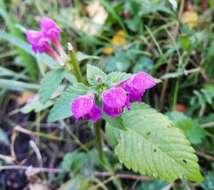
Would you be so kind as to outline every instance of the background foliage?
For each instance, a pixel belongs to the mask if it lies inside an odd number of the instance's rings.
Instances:
[[[69,189],[127,189],[146,190],[169,189],[199,189],[210,190],[214,189],[214,161],[214,116],[213,112],[214,108],[214,66],[213,62],[214,54],[213,32],[214,4],[213,0],[178,0],[120,0],[114,1],[106,0],[92,1],[50,0],[46,1],[36,0],[0,0],[0,97],[0,157],[1,161],[0,182],[1,189]],[[192,183],[185,181],[178,181],[171,183],[151,179],[133,172],[129,168],[139,172],[142,162],[127,160],[126,167],[119,163],[117,158],[113,151],[119,137],[117,130],[108,124],[106,128],[105,151],[109,161],[107,168],[100,168],[97,153],[94,147],[94,134],[92,128],[84,123],[75,123],[70,116],[70,101],[77,96],[86,92],[88,88],[78,83],[66,90],[66,85],[75,82],[73,76],[61,69],[49,70],[57,67],[57,63],[45,54],[33,54],[30,46],[26,43],[23,33],[28,28],[37,28],[37,23],[44,14],[57,21],[63,32],[61,40],[65,49],[69,41],[78,52],[77,57],[81,64],[82,71],[86,74],[86,64],[94,64],[101,68],[108,73],[114,71],[108,79],[111,84],[124,79],[125,75],[115,79],[117,71],[132,72],[145,71],[160,79],[157,87],[149,91],[144,97],[144,101],[163,113],[173,121],[176,127],[180,128],[195,148],[205,180],[200,183]],[[123,146],[127,149],[132,149],[132,143],[122,142],[115,148],[120,160],[126,158]],[[20,166],[25,166],[29,169],[22,168],[9,170],[2,170],[5,165]],[[54,168],[55,170],[44,172],[37,172],[28,166],[36,168]],[[91,84],[94,84],[92,71],[91,76],[87,76]],[[166,139],[162,136],[163,143],[169,143],[170,139]],[[45,86],[44,90],[38,92],[39,86]],[[132,128],[131,119],[126,119]],[[144,137],[139,135],[135,139]],[[61,121],[53,123],[56,119]],[[78,89],[78,93],[72,93]],[[139,128],[135,128],[133,133]],[[173,138],[173,133],[169,132]],[[154,170],[149,172],[154,174]],[[174,171],[172,175],[176,175]]]

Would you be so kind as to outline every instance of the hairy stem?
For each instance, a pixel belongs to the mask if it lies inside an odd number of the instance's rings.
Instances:
[[[78,82],[82,82],[85,83],[83,76],[82,76],[80,68],[79,63],[76,57],[76,53],[72,51],[70,53],[70,64],[72,65],[74,74],[76,77],[78,81]]]
[[[101,125],[101,121],[99,121],[94,124],[95,132],[96,142],[98,150],[99,158],[101,167],[102,165],[103,167],[105,162],[103,148],[102,133]]]
[[[174,90],[173,94],[172,105],[172,110],[175,110],[176,108],[177,100],[178,96],[179,88],[180,81],[179,78],[177,78]]]

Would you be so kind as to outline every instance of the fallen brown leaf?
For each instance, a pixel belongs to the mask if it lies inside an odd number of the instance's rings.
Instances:
[[[35,93],[28,91],[23,92],[19,97],[18,95],[18,98],[16,100],[18,105],[22,105],[28,102],[28,101],[34,94]]]

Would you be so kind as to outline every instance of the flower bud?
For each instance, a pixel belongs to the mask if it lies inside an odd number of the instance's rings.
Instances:
[[[50,46],[48,40],[43,34],[42,32],[31,30],[27,30],[29,31],[25,32],[26,37],[27,41],[31,44],[32,48],[32,49],[35,53],[39,52],[40,53],[47,52],[49,50]]]
[[[61,30],[53,20],[47,17],[43,17],[40,21],[40,27],[45,36],[51,40],[52,41],[53,41],[57,40],[60,34]]]
[[[83,95],[78,97],[72,102],[71,109],[72,112],[74,117],[79,120],[81,119],[88,120],[93,120],[91,121],[95,122],[101,118],[101,110],[97,107],[93,96],[91,95]]]
[[[129,102],[126,93],[124,89],[120,87],[113,87],[103,92],[102,96],[103,104],[103,111],[108,115],[112,117],[115,117],[119,116],[123,113],[124,109],[126,106],[129,107]]]
[[[141,98],[146,90],[151,88],[155,86],[156,84],[155,79],[150,75],[144,72],[139,72],[139,73],[132,75],[127,81],[123,82],[121,86],[123,87],[128,94],[129,99],[132,103],[134,101],[141,102]]]

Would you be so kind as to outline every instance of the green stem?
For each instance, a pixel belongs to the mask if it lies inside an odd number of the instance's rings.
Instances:
[[[175,110],[176,107],[178,94],[180,81],[179,78],[176,80],[176,82],[173,95],[172,108],[172,110]]]
[[[83,82],[83,83],[85,82],[83,76],[82,76],[80,68],[79,63],[76,57],[76,53],[72,51],[71,53],[70,51],[70,64],[72,65],[74,73],[78,81],[79,82]]]
[[[98,150],[99,158],[101,167],[102,165],[103,167],[105,162],[103,148],[102,136],[101,121],[98,121],[98,122],[94,124],[95,132],[96,141]]]

